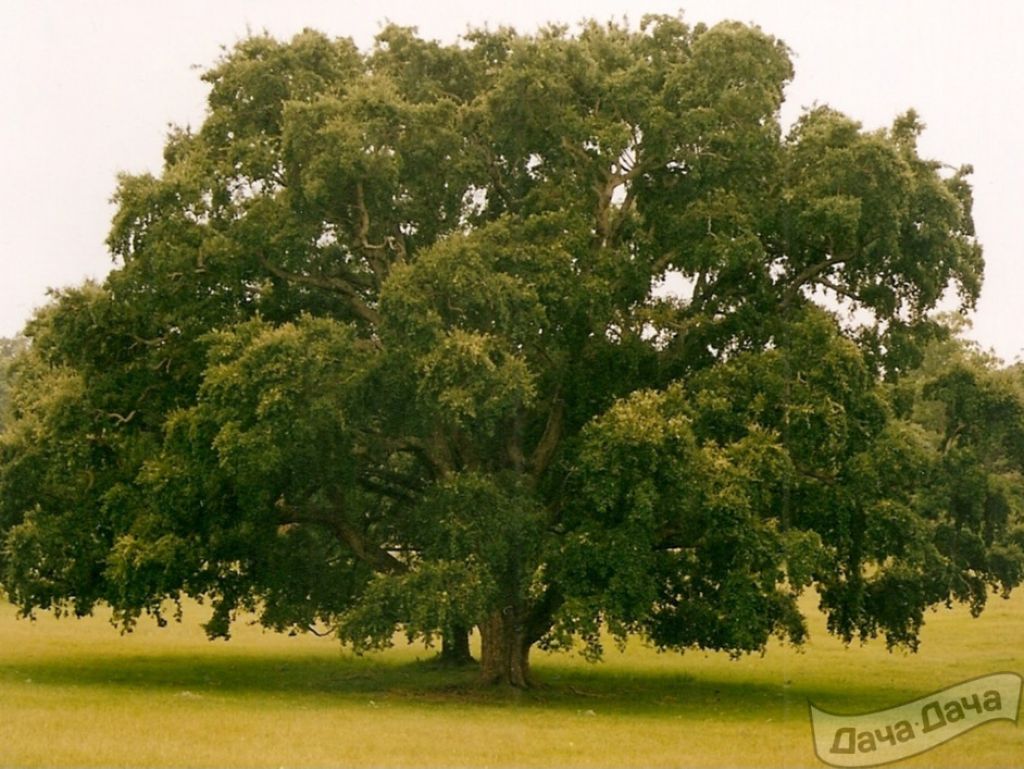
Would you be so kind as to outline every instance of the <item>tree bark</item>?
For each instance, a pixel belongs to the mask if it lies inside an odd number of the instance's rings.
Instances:
[[[519,612],[509,609],[492,613],[479,627],[481,634],[481,681],[486,684],[510,686],[517,688],[526,688],[530,685],[528,661],[529,652],[532,641],[528,638],[526,624]]]
[[[466,627],[457,626],[443,633],[440,660],[442,664],[453,666],[464,666],[476,662],[470,653],[469,631]]]

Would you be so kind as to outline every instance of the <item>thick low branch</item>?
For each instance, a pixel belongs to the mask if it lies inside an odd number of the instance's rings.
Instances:
[[[531,646],[542,638],[552,627],[555,613],[564,602],[564,597],[560,589],[554,585],[549,585],[540,600],[532,606],[528,612],[524,622],[524,640]]]
[[[287,504],[283,498],[278,500],[279,522],[283,524],[305,524],[318,525],[328,530],[341,542],[347,546],[358,559],[381,573],[405,573],[409,567],[385,549],[367,542],[364,535],[344,520],[338,512],[313,508],[297,509]]]
[[[320,638],[337,635],[338,630],[338,625],[333,625],[324,630],[319,630],[312,624],[305,625],[305,630]]]

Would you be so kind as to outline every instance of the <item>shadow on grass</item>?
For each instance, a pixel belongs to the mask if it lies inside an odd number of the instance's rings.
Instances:
[[[476,685],[476,668],[450,669],[429,661],[399,662],[372,657],[268,655],[264,656],[219,654],[209,658],[172,654],[158,654],[142,656],[81,656],[45,661],[6,662],[0,665],[0,684],[30,681],[35,685],[62,687],[96,687],[211,696],[317,699],[365,703],[368,699],[389,704],[435,703],[442,706],[538,707],[585,714],[655,716],[713,716],[718,720],[749,718],[752,710],[787,718],[806,718],[806,701],[848,712],[866,711],[914,697],[922,692],[882,690],[865,684],[789,685],[784,681],[738,681],[710,669],[706,675],[653,670],[623,671],[573,665],[547,659],[534,668],[535,687],[525,692]]]

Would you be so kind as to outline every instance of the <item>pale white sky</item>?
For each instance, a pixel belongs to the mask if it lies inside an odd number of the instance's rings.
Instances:
[[[784,40],[795,52],[796,77],[788,92],[787,122],[812,102],[827,103],[874,127],[888,125],[896,114],[914,106],[928,126],[920,145],[923,153],[953,165],[975,165],[976,223],[987,258],[986,280],[972,335],[1009,361],[1024,353],[1024,249],[1016,227],[1024,212],[1024,152],[1020,134],[1024,119],[1024,44],[1024,2],[965,0],[827,2],[823,0],[652,0],[644,4],[619,0],[495,2],[491,0],[452,0],[443,4],[394,0],[358,4],[339,0],[217,0],[48,2],[44,0],[0,0],[0,91],[4,104],[0,133],[0,337],[13,335],[45,297],[45,289],[103,276],[112,265],[103,243],[113,211],[108,202],[118,170],[159,172],[167,123],[201,124],[206,90],[198,72],[217,59],[220,44],[230,45],[251,30],[286,38],[308,26],[367,45],[383,20],[418,26],[423,35],[451,41],[468,26],[510,24],[528,32],[544,22],[627,16],[634,21],[647,12],[675,13],[681,6],[690,23],[731,18],[755,23]]]

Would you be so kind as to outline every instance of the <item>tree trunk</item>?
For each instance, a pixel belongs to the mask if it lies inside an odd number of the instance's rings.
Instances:
[[[532,642],[528,639],[525,623],[513,610],[493,612],[479,627],[481,634],[481,679],[486,684],[506,685],[518,688],[527,688],[529,684],[528,655]]]
[[[464,666],[476,662],[470,653],[469,632],[467,628],[460,626],[456,626],[445,632],[442,638],[442,648],[440,658],[442,664],[453,666]]]

